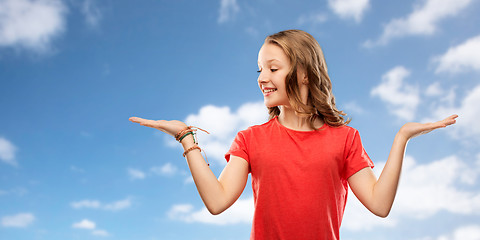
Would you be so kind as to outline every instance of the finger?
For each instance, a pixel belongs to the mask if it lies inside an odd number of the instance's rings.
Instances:
[[[433,131],[433,130],[446,127],[444,120],[443,120],[432,123],[427,123],[423,124],[420,128],[421,130],[421,134],[424,134]]]
[[[434,123],[430,123],[426,124],[426,126],[423,131],[423,132],[427,133],[432,131],[436,129],[445,127],[444,123],[440,121]]]
[[[165,127],[166,120],[147,120],[145,119],[140,123],[141,125],[149,127],[158,129],[163,131],[163,130]]]
[[[131,117],[133,118],[128,119],[133,122],[138,123],[141,125],[152,125],[155,121],[147,119],[140,118],[136,117]]]
[[[137,117],[130,117],[129,120],[133,122],[139,123],[144,120],[145,120],[145,119]]]
[[[456,118],[459,116],[455,114],[453,115],[452,115],[448,117],[441,121],[440,121],[443,125],[443,127],[445,127],[456,123]]]
[[[149,120],[150,122],[150,120],[137,117],[131,117],[128,119],[132,122],[137,123],[141,125],[144,125],[148,123]]]
[[[427,133],[439,128],[444,128],[455,123],[457,121],[454,119],[458,117],[458,115],[452,115],[442,120],[432,123],[428,123],[424,124],[424,128],[422,132],[425,133]]]
[[[155,127],[155,121],[151,120],[143,119],[139,121],[140,125],[151,127]]]
[[[456,114],[452,115],[446,119],[449,126],[450,125],[456,123],[456,118],[458,118],[458,116],[459,115]]]

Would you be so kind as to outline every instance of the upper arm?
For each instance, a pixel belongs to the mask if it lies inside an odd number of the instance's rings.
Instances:
[[[227,204],[227,208],[233,204],[240,196],[244,189],[248,178],[249,169],[249,165],[247,161],[242,158],[237,156],[231,155],[229,160],[226,166],[219,177],[219,180],[224,190]]]
[[[373,194],[373,190],[376,183],[377,179],[373,171],[370,167],[365,167],[352,175],[348,178],[348,182],[352,191],[362,204],[368,209],[372,212],[373,202],[374,201]]]

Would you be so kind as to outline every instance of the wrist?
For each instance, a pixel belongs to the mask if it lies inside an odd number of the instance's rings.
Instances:
[[[187,149],[196,144],[194,138],[192,134],[188,134],[190,135],[185,136],[180,143],[181,143],[183,148],[186,149]]]
[[[203,131],[209,134],[207,131],[200,128],[191,126],[187,126],[186,128],[180,131],[174,136],[176,140],[180,142],[185,151],[184,151],[183,155],[185,158],[187,154],[192,151],[197,149],[202,153],[202,149],[198,146],[198,142],[195,137],[196,131],[199,130]],[[209,163],[205,153],[205,160],[206,162],[209,167]]]
[[[395,137],[395,140],[406,143],[408,142],[410,138],[400,129],[399,133],[398,131]]]

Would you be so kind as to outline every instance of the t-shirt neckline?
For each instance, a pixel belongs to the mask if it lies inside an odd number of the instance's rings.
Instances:
[[[288,131],[299,133],[314,133],[318,131],[322,130],[327,127],[327,124],[325,123],[319,128],[315,130],[311,130],[305,131],[297,130],[289,128],[281,124],[278,119],[278,116],[275,116],[274,118],[274,122],[282,128]]]

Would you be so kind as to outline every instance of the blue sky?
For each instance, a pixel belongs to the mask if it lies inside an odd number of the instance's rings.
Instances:
[[[224,0],[212,1],[0,0],[0,207],[0,236],[1,240],[60,239],[248,239],[253,209],[251,188],[249,184],[236,204],[225,213],[214,217],[207,214],[192,182],[179,145],[161,132],[133,124],[127,120],[131,116],[159,119],[179,119],[211,131],[210,135],[200,134],[199,139],[209,158],[212,170],[218,175],[225,165],[223,157],[236,133],[250,125],[265,121],[266,115],[257,83],[257,54],[265,36],[286,29],[303,29],[315,36],[324,50],[338,106],[353,119],[351,125],[360,131],[364,146],[376,165],[375,170],[379,175],[396,132],[406,121],[433,121],[455,113],[460,115],[456,125],[412,140],[408,147],[397,198],[390,216],[385,219],[374,217],[350,194],[341,231],[342,239],[386,239],[451,240],[480,239],[480,126],[476,120],[480,118],[480,27],[480,2],[473,0],[433,0],[381,1],[359,0],[295,1],[264,0],[256,1]]]

